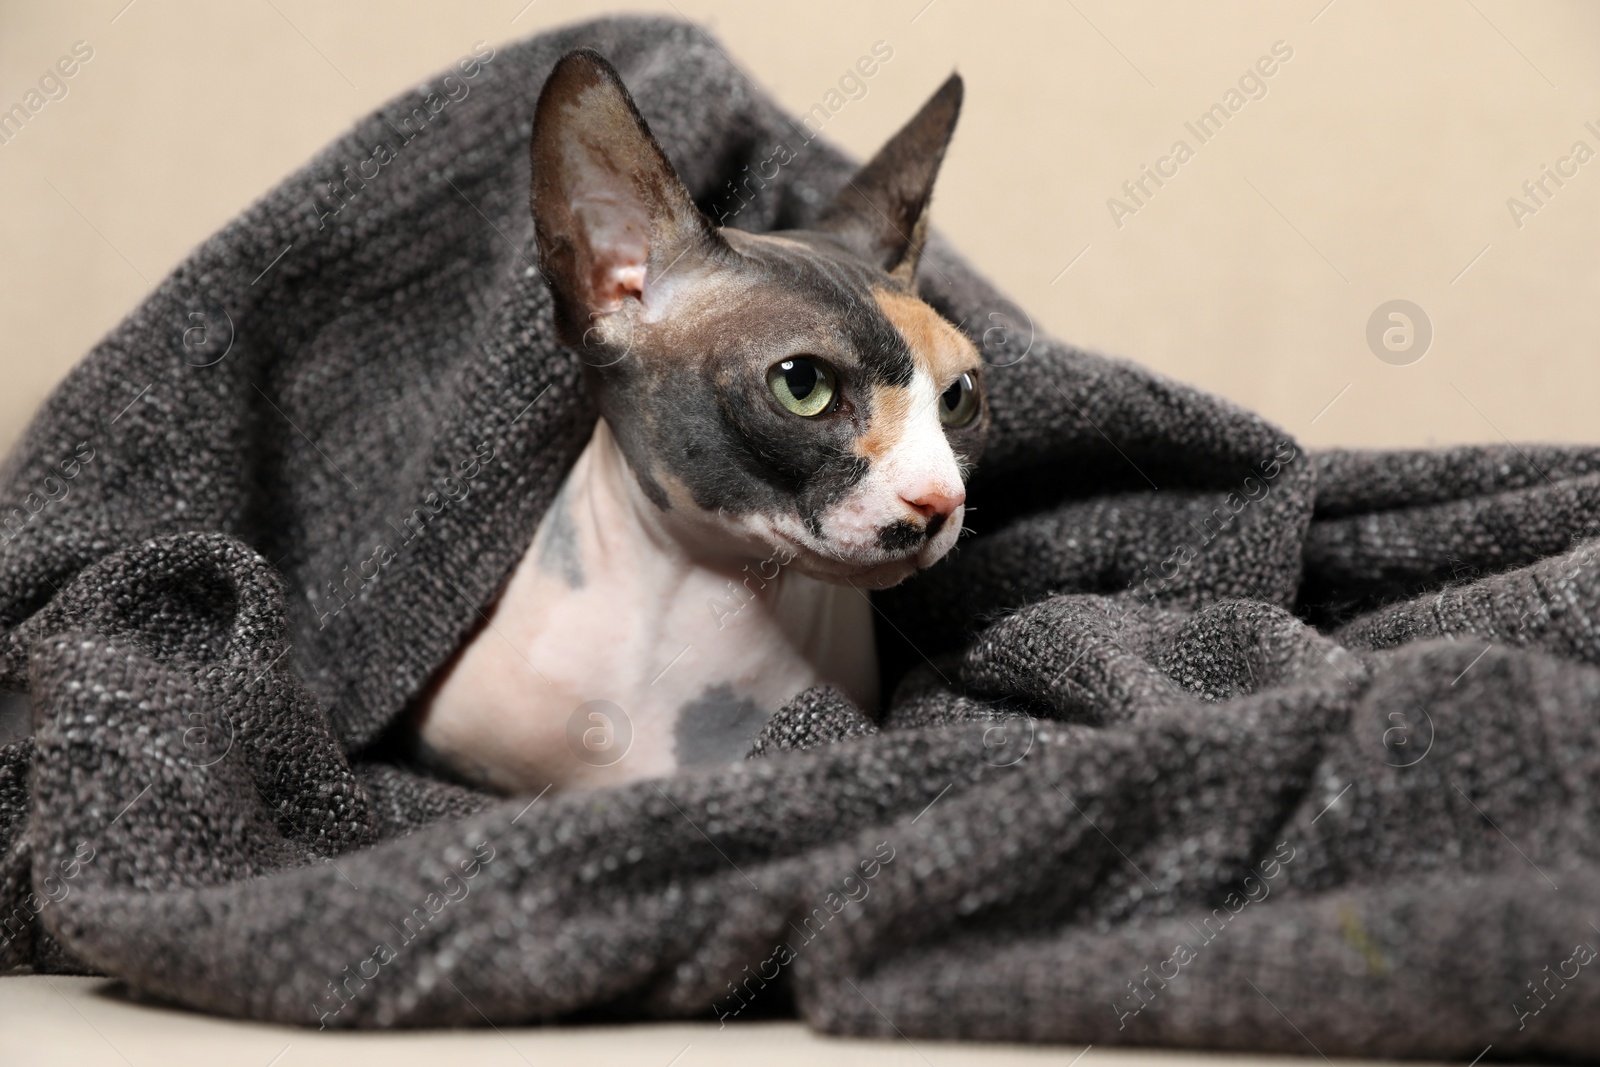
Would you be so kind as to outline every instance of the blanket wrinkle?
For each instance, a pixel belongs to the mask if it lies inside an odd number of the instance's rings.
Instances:
[[[1600,979],[1589,973],[1600,903],[1600,567],[1600,448],[1502,444],[1428,451],[1310,451],[1250,411],[1139,367],[1048,338],[935,233],[924,256],[921,293],[981,346],[994,427],[969,489],[973,532],[946,561],[874,599],[885,703],[873,718],[830,689],[806,691],[774,715],[741,763],[590,792],[496,798],[426,776],[391,744],[413,701],[483,619],[595,424],[582,360],[559,346],[532,253],[527,145],[535,96],[558,56],[588,44],[613,61],[702,209],[758,231],[806,224],[846,182],[853,164],[772,103],[697,26],[655,18],[610,18],[546,33],[481,57],[447,107],[435,78],[378,109],[202,245],[65,378],[0,470],[0,690],[26,694],[27,721],[0,709],[0,972],[111,974],[137,995],[236,1017],[332,1029],[611,1019],[796,1017],[831,1033],[1421,1057],[1592,1057],[1600,1046]],[[330,182],[398,137],[391,160],[333,210]],[[192,315],[228,325],[226,350],[194,342]]]

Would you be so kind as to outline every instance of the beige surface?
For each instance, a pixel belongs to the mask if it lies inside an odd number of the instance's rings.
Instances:
[[[0,978],[0,1061],[8,1067],[129,1067],[216,1067],[219,1063],[247,1067],[309,1067],[377,1063],[397,1067],[413,1064],[552,1065],[582,1064],[586,1067],[711,1067],[715,1065],[786,1067],[797,1065],[927,1067],[1070,1067],[1224,1067],[1295,1067],[1309,1061],[1283,1056],[1257,1057],[1118,1050],[1099,1047],[1041,1048],[963,1045],[921,1040],[867,1041],[820,1037],[793,1023],[731,1025],[721,1030],[714,1024],[673,1024],[555,1030],[511,1028],[470,1032],[426,1031],[379,1034],[337,1034],[262,1025],[224,1022],[192,1014],[133,1005],[107,991],[109,984],[95,979]],[[1419,1061],[1409,1061],[1409,1067],[1428,1067]]]
[[[971,257],[1056,335],[1132,357],[1238,400],[1314,444],[1404,444],[1511,439],[1594,440],[1600,362],[1591,353],[1600,318],[1600,159],[1589,162],[1518,229],[1505,202],[1580,139],[1600,152],[1600,63],[1600,4],[1579,2],[1292,0],[1177,5],[1085,0],[998,4],[962,0],[808,1],[789,5],[675,0],[641,6],[706,20],[738,62],[795,111],[811,108],[877,40],[895,49],[891,62],[827,124],[827,135],[859,154],[874,149],[955,66],[968,78],[968,105],[938,193],[936,220]],[[482,0],[409,6],[360,0],[331,5],[305,0],[96,0],[0,5],[0,110],[18,102],[81,39],[95,54],[0,154],[0,448],[82,351],[125,315],[187,251],[372,106],[485,41],[498,43],[594,12],[590,5],[554,0]],[[111,1041],[134,1063],[267,1062],[289,1043],[281,1064],[345,1061],[351,1039],[226,1024],[86,996],[84,983],[60,982],[76,1009],[39,980],[0,980],[0,1063],[122,1062]],[[907,1046],[824,1042],[790,1028],[647,1027],[576,1034],[516,1033],[511,1042],[529,1061],[663,1064],[689,1043],[681,1062],[924,1062]],[[1379,362],[1363,336],[1372,310],[1393,297],[1421,304],[1437,332],[1427,357],[1408,367]],[[1281,39],[1294,56],[1203,146],[1185,128]],[[1196,153],[1137,213],[1115,225],[1106,202],[1184,137]],[[435,1062],[443,1046],[519,1063],[499,1035],[366,1037],[363,1051],[412,1050]],[[980,1061],[978,1056],[918,1043],[930,1063]],[[1097,1048],[1085,1063],[1117,1058]]]

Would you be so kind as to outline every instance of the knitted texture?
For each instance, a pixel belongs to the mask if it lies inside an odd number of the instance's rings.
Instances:
[[[558,345],[532,254],[527,149],[534,98],[557,56],[590,44],[614,61],[699,204],[752,230],[804,225],[846,181],[852,164],[784,115],[694,26],[627,18],[577,26],[514,45],[385,105],[200,248],[61,383],[0,473],[0,688],[28,692],[32,726],[0,732],[0,968],[114,974],[136,993],[228,1015],[327,1027],[446,1026],[594,1017],[744,1019],[786,1012],[838,1033],[1188,1046],[1382,1056],[1593,1055],[1600,1044],[1597,834],[1600,450],[1549,448],[1310,454],[1252,413],[1134,366],[1047,339],[935,236],[920,269],[924,297],[982,345],[995,421],[971,491],[973,533],[949,560],[875,599],[887,708],[875,723],[831,691],[808,691],[779,713],[743,764],[605,790],[499,800],[429,778],[393,757],[386,733],[476,626],[526,546],[596,419],[578,359]],[[748,204],[729,183],[771,160],[780,142],[794,155]]]

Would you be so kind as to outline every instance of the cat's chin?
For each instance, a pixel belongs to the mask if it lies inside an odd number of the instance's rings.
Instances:
[[[816,580],[838,585],[847,585],[866,590],[883,590],[897,585],[944,557],[945,551],[930,545],[913,554],[870,564],[854,563],[823,555],[804,547],[794,557],[791,564],[794,570]]]
[[[902,583],[923,568],[913,559],[905,559],[883,564],[858,573],[850,579],[850,584],[859,588],[875,590],[887,589]]]
[[[780,569],[793,571],[819,581],[865,589],[888,589],[942,560],[955,546],[961,532],[959,511],[955,520],[944,524],[937,536],[904,553],[887,553],[875,547],[859,547],[839,544],[835,539],[813,537],[797,519],[793,521],[756,519],[747,532],[753,545],[765,546],[771,553],[762,565],[775,564]],[[772,577],[761,570],[762,577]]]

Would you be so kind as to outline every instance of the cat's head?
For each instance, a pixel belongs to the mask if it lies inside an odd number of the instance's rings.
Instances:
[[[964,334],[916,296],[913,277],[925,235],[931,188],[959,111],[963,85],[954,75],[846,186],[812,229],[759,234],[717,227],[697,208],[614,70],[598,53],[579,49],[558,62],[538,101],[532,143],[532,207],[543,274],[553,295],[558,330],[593,370],[601,411],[644,492],[681,535],[709,548],[780,559],[815,577],[875,587],[891,585],[940,559],[957,542],[964,518],[965,479],[981,450],[988,423],[979,353]]]

